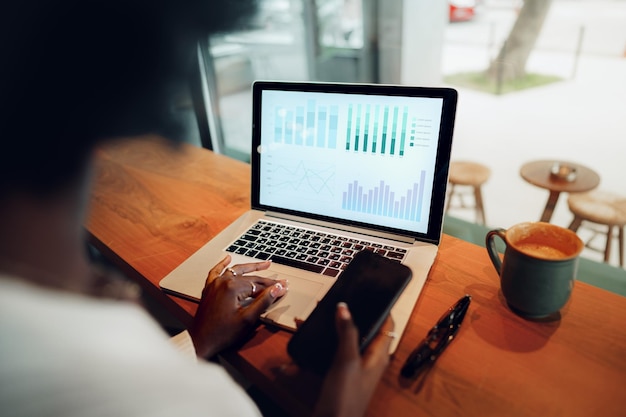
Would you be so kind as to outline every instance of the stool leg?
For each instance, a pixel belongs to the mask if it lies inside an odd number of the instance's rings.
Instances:
[[[446,205],[445,212],[447,213],[451,205],[452,200],[454,195],[454,184],[449,184],[450,186],[448,197],[448,200]]]
[[[607,236],[607,240],[605,250],[604,258],[604,262],[608,263],[609,262],[611,247],[612,240],[613,234],[612,236],[613,226],[611,225],[608,226]]]
[[[481,188],[480,186],[476,186],[475,188],[474,186],[474,194],[475,198],[476,212],[477,222],[482,224],[485,225],[486,223],[483,202]]]
[[[618,238],[619,242],[619,259],[620,265],[623,269],[624,265],[624,226],[619,227],[619,234]]]
[[[581,218],[577,216],[576,215],[568,227],[568,229],[572,230],[573,232],[577,232],[578,228],[581,226],[582,222],[582,218]]]

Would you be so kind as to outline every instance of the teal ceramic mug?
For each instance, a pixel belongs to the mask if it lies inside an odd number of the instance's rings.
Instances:
[[[539,222],[528,222],[515,225],[508,229],[497,229],[489,231],[486,236],[486,247],[491,260],[500,277],[502,293],[512,311],[524,318],[545,318],[559,311],[569,299],[575,280],[579,254],[585,245],[573,231],[549,223]],[[496,237],[502,239],[506,246],[502,260],[496,249]]]

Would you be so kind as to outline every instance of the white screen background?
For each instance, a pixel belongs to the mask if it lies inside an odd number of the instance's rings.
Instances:
[[[443,99],[435,98],[267,90],[262,92],[260,163],[260,204],[421,233],[427,232]]]

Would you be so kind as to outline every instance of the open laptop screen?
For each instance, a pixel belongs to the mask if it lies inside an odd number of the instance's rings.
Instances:
[[[267,82],[256,82],[253,87],[253,101],[252,204],[253,208],[295,215],[348,225],[365,227],[439,243],[456,103],[456,91],[451,89],[377,85]]]

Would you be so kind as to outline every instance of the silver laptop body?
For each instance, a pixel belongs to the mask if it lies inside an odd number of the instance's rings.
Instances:
[[[252,88],[253,116],[251,165],[252,169],[251,208],[166,276],[159,284],[164,291],[193,300],[199,300],[209,270],[227,254],[233,256],[232,265],[260,261],[255,256],[272,260],[272,266],[258,275],[289,280],[288,294],[272,305],[262,317],[263,321],[294,331],[296,319],[304,320],[336,280],[340,278],[350,253],[368,249],[395,256],[412,270],[413,278],[391,311],[397,332],[403,332],[437,254],[441,233],[457,97],[454,89],[363,84],[257,81]],[[342,247],[329,260],[322,257],[331,241]],[[270,252],[267,242],[278,242],[282,247]],[[312,238],[312,242],[306,243],[303,237]]]

